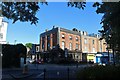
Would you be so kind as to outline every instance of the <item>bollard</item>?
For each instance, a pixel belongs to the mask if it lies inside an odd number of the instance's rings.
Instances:
[[[67,69],[68,75],[68,80],[69,80],[69,68]]]
[[[46,73],[46,69],[44,69],[44,80],[45,80]]]

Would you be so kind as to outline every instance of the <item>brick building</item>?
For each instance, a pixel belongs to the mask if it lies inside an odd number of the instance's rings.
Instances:
[[[52,26],[54,27],[50,30],[47,30],[43,33],[40,34],[40,51],[43,52],[51,49],[57,45],[58,43],[60,46],[61,49],[62,47],[63,51],[66,47],[68,49],[68,53],[72,55],[72,58],[78,61],[85,61],[83,60],[91,61],[95,61],[95,54],[98,52],[106,52],[106,45],[104,45],[105,41],[106,40],[101,40],[100,42],[99,38],[100,38],[98,35],[94,34],[90,34],[88,35],[86,31],[78,31],[78,30],[74,28],[73,30],[64,29],[64,28]]]

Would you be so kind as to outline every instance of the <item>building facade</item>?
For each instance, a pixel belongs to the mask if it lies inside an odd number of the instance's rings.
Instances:
[[[86,31],[79,31],[76,29],[70,30],[58,27],[55,28],[54,26],[51,30],[47,30],[43,33],[40,34],[40,51],[42,52],[47,51],[51,49],[57,45],[58,44],[61,46],[59,47],[63,49],[63,50],[67,48],[68,49],[68,53],[72,55],[72,58],[78,61],[82,61],[85,60],[90,61],[94,61],[95,63],[95,54],[98,52],[106,52],[106,45],[104,45],[105,41],[106,40],[99,40],[100,37],[99,36],[94,34],[88,35]]]
[[[6,44],[7,43],[6,40],[7,29],[8,23],[4,21],[3,22],[3,17],[0,17],[0,44]]]

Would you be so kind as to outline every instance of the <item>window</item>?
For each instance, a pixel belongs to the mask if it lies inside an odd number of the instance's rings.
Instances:
[[[79,46],[76,42],[76,49],[79,50]]]
[[[95,48],[93,46],[93,52],[95,52]]]
[[[62,41],[62,48],[64,51],[65,47],[65,43],[66,42]]]
[[[87,39],[85,37],[84,42],[86,45],[87,43]]]
[[[72,50],[72,43],[70,41],[69,45],[69,49]]]
[[[76,41],[78,41],[78,37],[76,37]]]
[[[47,39],[47,50],[51,49],[50,48],[50,36],[48,34]]]
[[[72,36],[69,36],[69,39],[72,40]]]
[[[39,46],[36,46],[36,52],[39,52]]]
[[[42,37],[42,49],[44,49],[45,45],[45,37]]]
[[[85,45],[85,51],[87,51],[87,47]]]
[[[62,39],[65,39],[65,35],[63,33],[62,35]]]
[[[102,52],[102,44],[100,44],[100,52]]]
[[[94,40],[92,40],[93,45],[94,44]]]
[[[0,26],[0,33],[1,31],[1,24]]]
[[[3,39],[3,33],[0,33],[0,39]]]

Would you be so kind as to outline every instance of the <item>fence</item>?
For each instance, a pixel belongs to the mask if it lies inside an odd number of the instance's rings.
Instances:
[[[47,69],[49,68],[38,69],[40,68],[36,69],[30,69],[28,70],[28,74],[23,75],[22,72],[22,70],[11,70],[11,69],[4,71],[3,69],[3,73],[2,76],[3,80],[12,80],[14,77],[14,80],[19,80],[17,79],[23,80],[27,80],[25,79],[32,80],[77,80],[76,77],[76,73],[77,69],[67,68],[56,68],[58,69],[51,68]]]

